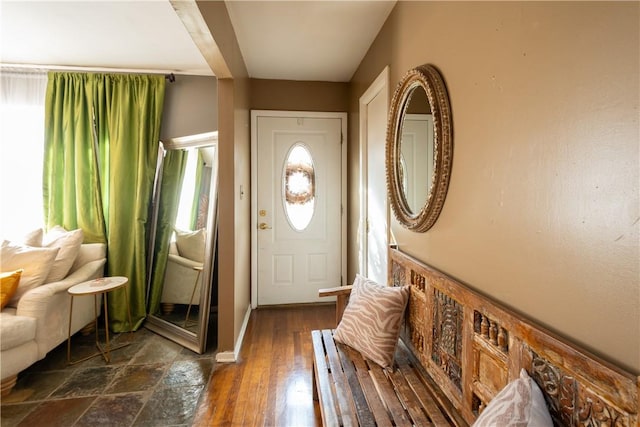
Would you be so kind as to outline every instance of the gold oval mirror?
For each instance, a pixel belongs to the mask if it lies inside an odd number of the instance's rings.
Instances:
[[[386,153],[386,168],[387,184],[391,205],[395,216],[402,225],[411,230],[419,232],[427,231],[434,225],[443,207],[448,187],[452,161],[452,136],[451,113],[448,95],[442,77],[436,68],[427,64],[410,70],[403,78],[396,89],[392,102],[387,130]]]

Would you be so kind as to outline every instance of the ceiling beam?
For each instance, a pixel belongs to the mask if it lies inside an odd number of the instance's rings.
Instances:
[[[172,6],[213,72],[218,79],[227,78],[233,78],[232,74],[228,66],[201,13],[197,5],[195,0],[169,0]]]

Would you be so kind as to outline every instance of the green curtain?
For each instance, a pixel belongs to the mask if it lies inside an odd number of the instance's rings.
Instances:
[[[129,325],[124,288],[109,293],[108,306],[111,328],[116,332],[138,329],[145,317],[146,261],[146,245],[148,241],[148,208],[151,200],[157,155],[165,86],[164,76],[90,73],[50,73],[45,108],[46,116],[44,186],[45,220],[48,225],[60,224],[66,228],[81,227],[87,235],[87,241],[106,241],[108,246],[106,275],[129,277],[128,296],[133,324]],[[96,224],[97,218],[101,218],[102,224]]]
[[[202,187],[202,175],[204,164],[204,158],[200,149],[196,149],[191,155],[197,155],[196,169],[195,174],[195,183],[191,211],[190,226],[193,231],[197,230],[197,225],[200,208],[200,204]]]
[[[162,172],[160,197],[158,203],[158,213],[153,265],[151,273],[152,277],[150,287],[148,313],[153,314],[158,314],[162,292],[167,261],[169,252],[170,240],[173,232],[178,210],[179,201],[187,162],[187,150],[168,150],[164,157]]]
[[[45,105],[45,138],[43,174],[43,196],[45,223],[47,229],[59,224],[69,230],[80,228],[84,231],[85,243],[106,242],[105,225],[100,187],[96,185],[99,181],[99,173],[96,153],[93,143],[93,100],[95,80],[86,74],[68,73],[49,73]]]

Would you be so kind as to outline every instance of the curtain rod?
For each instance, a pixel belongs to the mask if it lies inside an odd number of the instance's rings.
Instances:
[[[32,64],[0,63],[0,68],[29,69],[46,72],[47,71],[67,71],[90,72],[103,72],[126,73],[157,74],[164,74],[169,82],[174,82],[176,78],[176,71],[167,70],[137,69],[112,68],[106,67],[65,66],[54,65]],[[214,75],[206,75],[202,73],[179,72],[178,74],[212,77]]]

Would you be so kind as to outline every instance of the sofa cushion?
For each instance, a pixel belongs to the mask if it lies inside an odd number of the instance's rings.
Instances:
[[[54,226],[46,235],[38,234],[32,231],[30,239],[25,239],[25,243],[30,246],[39,247],[58,248],[60,249],[49,274],[46,280],[47,283],[54,282],[64,279],[68,274],[77,257],[84,239],[84,235],[82,229],[77,229],[69,231],[60,226]]]
[[[42,228],[38,228],[25,234],[22,239],[22,243],[29,246],[40,247],[42,246],[43,230]]]
[[[80,268],[90,262],[100,260],[106,258],[106,251],[107,245],[104,243],[83,243],[80,248],[79,253],[69,273],[72,274]]]
[[[15,306],[23,295],[30,290],[44,283],[53,265],[55,259],[59,251],[59,248],[37,248],[15,244],[5,240],[0,249],[0,271],[11,271],[20,269],[24,269],[18,287],[14,295],[9,302],[9,306]]]
[[[0,315],[0,329],[1,333],[0,346],[0,350],[4,351],[21,345],[31,340],[35,340],[36,332],[36,319],[31,317],[17,316],[9,312],[3,311]]]
[[[0,309],[4,308],[8,303],[15,293],[17,289],[23,271],[24,270],[20,269],[15,271],[3,273],[0,273]]]
[[[184,231],[176,229],[175,231],[176,235],[176,245],[180,256],[202,263],[204,262],[205,240],[205,230],[201,229],[194,231]]]
[[[406,305],[409,297],[410,286],[396,287],[383,286],[360,275],[356,276],[350,298],[341,320],[335,331],[334,337],[336,341],[347,345],[361,352],[364,356],[385,368],[390,367],[393,363],[394,355]]]

